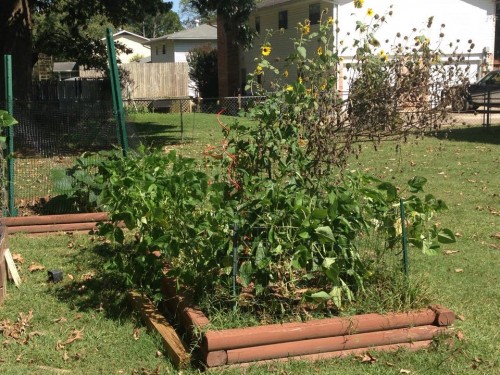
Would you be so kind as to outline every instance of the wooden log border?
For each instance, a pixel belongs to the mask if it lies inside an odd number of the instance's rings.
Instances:
[[[60,232],[74,232],[95,230],[98,222],[104,221],[108,221],[108,214],[104,211],[99,213],[92,213],[70,214],[37,216],[15,217],[10,217],[2,218],[2,223],[7,226],[7,230],[9,234],[21,233],[38,234]]]
[[[0,305],[2,304],[4,299],[6,295],[7,283],[7,270],[5,258],[4,253],[8,247],[7,240],[7,231],[5,225],[0,225]]]
[[[452,311],[437,305],[433,305],[426,309],[404,313],[376,314],[366,314],[349,317],[339,317],[313,320],[301,323],[274,324],[255,327],[220,330],[210,330],[210,321],[200,310],[193,307],[186,298],[177,294],[174,280],[165,278],[163,291],[168,311],[174,315],[192,337],[196,337],[197,333],[203,332],[200,347],[203,362],[207,368],[222,367],[245,367],[252,364],[263,364],[274,361],[303,360],[315,360],[348,356],[366,353],[370,351],[393,351],[403,348],[410,350],[417,350],[429,346],[436,336],[446,332],[448,326],[454,323],[455,315]]]

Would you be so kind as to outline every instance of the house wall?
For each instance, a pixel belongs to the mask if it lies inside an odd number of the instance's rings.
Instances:
[[[439,41],[439,34],[444,32],[444,37],[438,46],[447,54],[452,53],[457,45],[459,52],[465,53],[472,66],[470,77],[472,82],[484,74],[482,65],[492,67],[495,35],[495,1],[489,0],[420,0],[416,3],[405,0],[365,0],[363,8],[356,10],[352,0],[336,0],[335,5],[328,1],[321,1],[322,9],[329,8],[328,14],[333,16],[338,23],[339,30],[337,42],[343,41],[343,46],[351,46],[356,35],[355,26],[358,20],[368,23],[373,19],[367,15],[367,9],[371,7],[376,14],[387,16],[387,22],[377,32],[377,37],[382,44],[380,48],[389,53],[391,49],[391,44],[397,43],[396,34],[409,35],[412,39],[417,35],[427,35],[435,47]],[[276,31],[271,39],[272,51],[270,62],[280,68],[284,66],[283,60],[292,51],[293,45],[289,38],[297,36],[296,24],[309,17],[309,5],[320,1],[308,0],[300,1],[296,0],[258,10],[249,18],[250,26],[255,27],[255,17],[260,15],[261,32],[254,42],[255,47],[251,51],[243,53],[241,62],[242,70],[253,72],[256,66],[254,59],[260,55],[260,47],[266,40],[266,29],[278,29],[278,11],[288,9],[288,29],[283,32]],[[352,59],[355,51],[351,48],[340,53],[344,60],[343,66]],[[470,53],[467,52],[469,45],[468,40],[472,40],[476,46]],[[297,72],[290,71],[288,81],[297,79]],[[431,28],[426,28],[430,15],[435,17]],[[272,77],[263,75],[264,86]],[[342,83],[341,89],[348,90],[347,83]],[[390,9],[394,12],[392,17],[386,15]],[[350,73],[344,68],[344,77]],[[453,42],[453,46],[449,47],[449,42]],[[446,24],[442,30],[441,24]],[[310,31],[314,31],[313,25]]]
[[[140,42],[133,39],[129,36],[125,35],[119,35],[114,41],[119,42],[129,48],[133,51],[131,54],[121,53],[117,56],[120,59],[121,63],[129,63],[131,58],[135,55],[141,55],[144,57],[149,56],[151,52],[149,48]]]
[[[217,47],[216,41],[210,40],[176,40],[162,40],[151,44],[151,62],[155,63],[158,62],[186,62],[188,53],[195,48],[197,48],[210,43],[213,49]],[[165,46],[165,53],[163,53],[163,46]],[[158,46],[158,54],[155,52]]]
[[[286,65],[284,58],[288,56],[293,48],[293,43],[291,39],[298,36],[297,26],[299,22],[304,23],[309,17],[309,5],[317,3],[321,3],[321,9],[327,11],[327,16],[333,16],[334,11],[333,6],[329,2],[314,0],[304,0],[296,2],[292,2],[266,8],[259,10],[249,18],[249,23],[252,28],[255,28],[255,17],[260,16],[260,33],[254,40],[254,48],[247,52],[242,53],[240,65],[247,73],[255,72],[256,64],[255,59],[261,56],[260,46],[269,41],[272,46],[272,53],[269,60],[276,67],[282,71]],[[284,10],[288,10],[288,28],[285,30],[278,30],[278,13]],[[297,79],[297,75],[295,69],[289,69],[289,80]],[[262,80],[264,85],[268,84],[274,77],[263,75]],[[319,27],[316,25],[311,25],[311,32],[313,32]],[[273,30],[272,37],[269,36],[266,30]]]

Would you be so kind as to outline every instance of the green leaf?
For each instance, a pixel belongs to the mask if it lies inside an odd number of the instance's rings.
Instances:
[[[456,238],[452,231],[450,229],[444,228],[445,229],[441,229],[438,233],[438,240],[440,243],[447,244],[454,243],[456,242]]]
[[[397,196],[397,188],[392,184],[388,182],[384,182],[378,186],[378,189],[383,190],[387,192],[387,196],[390,201],[392,201],[396,200]]]
[[[329,294],[329,295],[332,300],[332,301],[337,308],[341,308],[342,302],[342,290],[340,287],[334,286],[336,287],[333,287]]]
[[[329,212],[325,209],[319,208],[312,210],[311,217],[313,219],[323,219],[327,217],[328,213]]]
[[[332,230],[329,226],[323,226],[315,229],[315,231],[318,235],[319,238],[321,242],[326,243],[330,242],[334,242],[335,240]]]
[[[307,51],[306,50],[303,46],[299,46],[298,48],[297,46],[297,51],[301,57],[305,59],[307,55]]]
[[[0,126],[2,127],[6,127],[14,125],[18,123],[18,121],[10,114],[8,112],[4,110],[0,110]]]
[[[321,292],[313,293],[311,296],[311,297],[315,302],[320,303],[326,302],[332,298],[329,294],[323,291],[319,291]]]
[[[410,192],[415,193],[423,191],[423,186],[426,184],[427,180],[426,178],[420,176],[416,176],[409,180],[408,183]]]
[[[253,267],[250,261],[246,261],[241,264],[239,272],[240,279],[243,286],[246,287],[251,283],[253,274]]]

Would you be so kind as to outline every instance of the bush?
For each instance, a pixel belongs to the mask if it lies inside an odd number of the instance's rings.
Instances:
[[[218,97],[218,69],[217,50],[212,48],[209,46],[204,46],[193,50],[189,53],[187,59],[189,66],[189,77],[194,83],[199,97],[206,98],[214,98]]]

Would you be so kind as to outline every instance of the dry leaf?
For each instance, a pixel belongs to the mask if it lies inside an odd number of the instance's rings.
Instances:
[[[83,281],[87,281],[92,279],[94,276],[95,275],[94,272],[90,272],[83,274],[81,277]]]
[[[24,264],[25,260],[24,259],[21,255],[22,254],[17,253],[13,253],[12,256],[13,260],[18,263]]]
[[[357,356],[360,358],[360,362],[363,363],[373,363],[377,361],[378,360],[369,353],[365,353],[364,355]]]
[[[65,350],[63,354],[63,358],[62,356],[64,362],[66,362],[69,358],[69,357],[66,350]]]
[[[162,357],[163,355],[163,353],[162,352],[158,350],[159,351],[156,351],[155,355],[158,359],[158,357]]]
[[[404,369],[400,369],[400,373],[405,374],[410,374],[411,372],[410,370]]]
[[[61,318],[55,319],[52,321],[55,323],[66,323],[67,321],[68,320],[64,317],[59,317]]]
[[[458,340],[460,341],[464,341],[465,337],[462,331],[457,331],[455,335]]]
[[[490,238],[492,238],[499,239],[500,241],[500,233],[495,233],[491,235],[490,234]]]
[[[460,252],[457,250],[445,250],[444,253],[446,255],[450,255],[455,254]]]
[[[21,360],[23,355],[21,354],[16,357],[16,362],[20,362]]]
[[[394,367],[395,366],[394,363],[390,362],[386,362],[385,364],[390,367]]]
[[[74,244],[71,240],[69,243],[68,241],[67,247],[71,249],[72,247],[73,249],[75,245]]]
[[[500,250],[500,246],[493,244],[488,244],[489,247],[497,250]]]
[[[74,319],[77,320],[81,319],[83,317],[82,314],[76,314]]]
[[[41,270],[44,270],[45,268],[44,266],[36,263],[30,263],[32,264],[28,267],[28,271],[33,272]]]
[[[455,315],[456,318],[461,321],[465,321],[465,317],[462,315]]]
[[[455,271],[457,273],[462,273],[464,270],[460,268],[456,268]]]
[[[59,350],[64,348],[65,346],[70,344],[77,340],[79,340],[83,339],[83,330],[73,330],[66,341],[62,342],[59,340],[56,345],[56,349]]]
[[[70,280],[74,280],[74,276],[72,274],[68,274],[67,276]]]
[[[139,340],[140,334],[140,329],[138,328],[134,328],[133,332],[133,336],[134,340]]]

